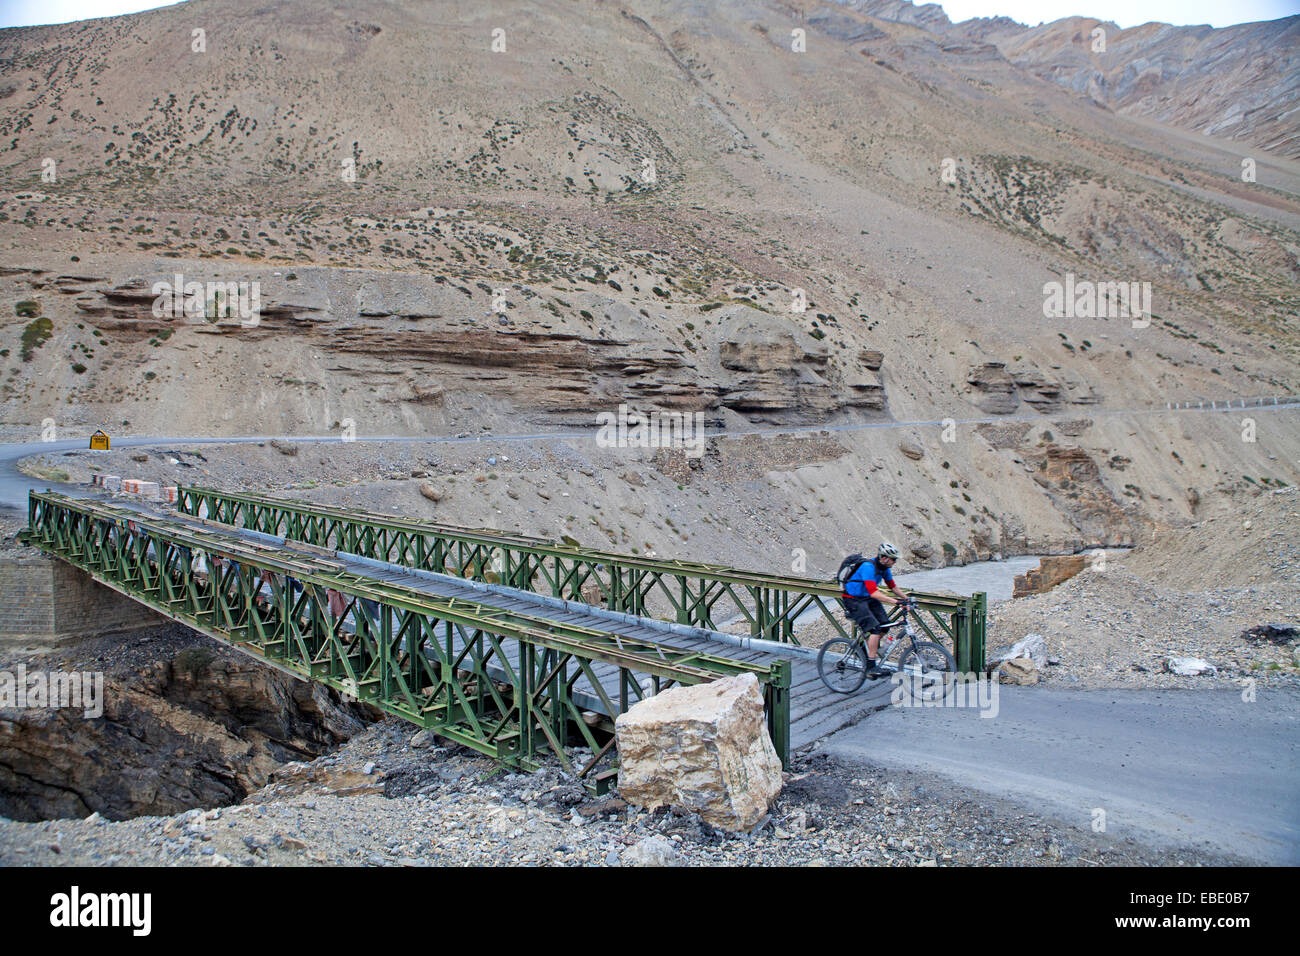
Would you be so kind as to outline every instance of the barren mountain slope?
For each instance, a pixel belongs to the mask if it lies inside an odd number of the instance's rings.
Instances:
[[[1277,415],[1252,445],[1239,442],[1237,423],[1102,419],[1100,413],[1194,399],[1286,394],[1297,390],[1300,171],[1285,150],[1255,151],[1256,182],[1238,176],[1247,143],[1185,134],[1148,109],[1105,111],[1012,56],[1007,24],[986,24],[987,39],[820,2],[444,3],[197,0],[137,16],[0,33],[0,282],[3,421],[12,437],[36,438],[42,422],[169,434],[326,433],[351,419],[360,434],[447,434],[583,426],[619,404],[701,411],[726,423],[841,424],[1039,414],[1074,422],[986,434],[964,425],[948,442],[937,425],[907,433],[929,458],[892,460],[900,435],[870,431],[846,440],[851,455],[820,466],[777,468],[773,501],[802,500],[818,467],[832,488],[827,534],[861,503],[850,490],[883,454],[899,484],[867,495],[881,513],[961,479],[1011,517],[979,532],[974,554],[1028,538],[1127,541],[1150,521],[1185,520],[1191,500],[1244,473],[1294,482],[1300,436]],[[1044,318],[1044,285],[1072,274],[1079,281],[1151,283],[1150,326],[1122,318]],[[205,319],[158,315],[154,285],[182,281],[258,281],[261,321],[249,327],[208,294]],[[944,510],[931,541],[974,541],[967,519]],[[1115,455],[1145,479],[1127,482],[1104,463]],[[1236,58],[1259,53],[1256,33]]]
[[[973,44],[991,44],[1014,65],[1072,90],[1099,106],[1130,116],[1143,116],[1204,134],[1229,138],[1294,159],[1300,156],[1300,140],[1293,117],[1300,102],[1300,16],[1215,29],[1207,25],[1178,26],[1153,21],[1127,29],[1087,16],[1067,17],[1032,28],[1004,17],[976,18],[953,25],[937,4],[916,5],[898,0],[840,0],[848,7],[880,18],[918,25],[950,42],[959,38]]]

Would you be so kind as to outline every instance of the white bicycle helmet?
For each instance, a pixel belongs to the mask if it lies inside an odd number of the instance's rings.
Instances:
[[[899,556],[899,552],[896,546],[889,542],[882,542],[878,548],[878,558],[890,558],[897,559]]]

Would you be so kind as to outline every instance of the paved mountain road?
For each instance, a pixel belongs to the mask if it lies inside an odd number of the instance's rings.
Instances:
[[[935,773],[962,786],[1053,812],[1068,824],[1091,829],[1095,807],[1105,811],[1106,833],[1172,845],[1200,845],[1264,863],[1296,865],[1300,854],[1300,691],[1258,689],[1255,702],[1244,702],[1240,691],[1075,690],[1012,686],[1000,688],[997,717],[983,718],[977,709],[887,708],[828,738],[820,747],[835,757],[887,767]]]

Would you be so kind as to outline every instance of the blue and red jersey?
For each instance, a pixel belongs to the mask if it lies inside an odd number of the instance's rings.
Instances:
[[[882,583],[891,588],[895,585],[890,569],[881,567],[875,558],[863,562],[845,584],[844,589],[845,596],[858,598],[874,596]]]

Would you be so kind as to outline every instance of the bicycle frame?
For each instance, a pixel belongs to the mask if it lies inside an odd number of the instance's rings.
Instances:
[[[863,646],[868,641],[868,633],[856,624],[847,651],[839,651],[832,657],[833,667],[827,665],[827,653],[838,639],[825,643],[818,654],[818,670],[823,683],[834,693],[851,693],[859,689],[866,678],[890,675],[891,681],[904,683],[913,697],[925,700],[934,699],[928,688],[940,679],[944,697],[950,684],[949,677],[956,667],[952,657],[941,644],[918,639],[919,630],[912,623],[913,609],[905,606],[896,618],[884,621],[879,630],[889,635],[888,644],[878,647],[874,670],[861,671],[868,659]],[[932,647],[937,648],[942,660],[929,653]],[[904,673],[902,663],[905,659],[910,661]]]
[[[903,632],[897,635],[883,651],[878,651],[879,655],[877,659],[880,667],[896,671],[898,667],[891,662],[891,658],[897,653],[901,654],[901,648],[904,644],[904,640],[914,648],[916,644],[916,629],[912,626],[910,609],[904,608],[902,616],[886,624],[886,630],[892,630],[901,626]],[[856,634],[853,646],[865,646],[867,639],[867,633],[862,631],[861,627],[854,623],[854,630]]]

